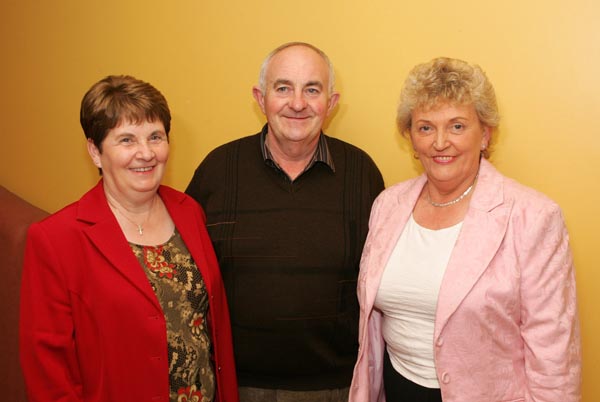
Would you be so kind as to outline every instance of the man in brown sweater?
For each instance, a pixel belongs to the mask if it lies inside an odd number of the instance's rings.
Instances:
[[[377,167],[366,153],[347,143],[322,134],[323,124],[338,102],[339,94],[335,92],[333,68],[327,56],[317,48],[307,43],[287,43],[267,55],[260,72],[259,85],[253,88],[253,94],[268,121],[261,132],[218,147],[207,156],[197,169],[186,191],[202,205],[207,215],[207,224],[220,263],[229,303],[241,402],[346,402],[357,350],[358,305],[356,298],[356,285],[360,256],[366,235],[371,204],[383,187],[383,180]]]

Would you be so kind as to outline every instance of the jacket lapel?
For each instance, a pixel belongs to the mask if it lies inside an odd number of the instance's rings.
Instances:
[[[412,180],[405,190],[397,194],[397,205],[383,209],[379,212],[387,216],[377,217],[376,221],[381,224],[369,229],[368,239],[366,245],[364,261],[361,261],[361,267],[369,267],[370,271],[366,273],[367,277],[366,296],[367,303],[370,307],[374,304],[375,298],[378,291],[383,272],[399,238],[413,210],[419,196],[426,181],[425,174],[413,180]]]
[[[185,195],[182,193],[176,192],[169,188],[162,185],[159,189],[159,193],[175,225],[188,249],[193,248],[198,238],[198,228],[199,222],[196,220],[193,212],[185,202]],[[188,241],[192,235],[195,237],[194,241]],[[195,257],[194,253],[191,254]]]
[[[164,186],[160,186],[159,193],[184,242],[203,278],[209,294],[212,294],[212,279],[211,274],[212,270],[208,268],[208,263],[207,255],[213,250],[206,250],[202,241],[203,236],[200,229],[200,225],[204,225],[200,216],[197,216],[198,207],[193,204],[196,202],[189,198],[184,194]],[[207,236],[206,238],[208,244],[211,244]]]
[[[471,290],[482,274],[487,268],[498,250],[505,235],[512,206],[512,201],[504,200],[503,185],[503,178],[486,160],[482,159],[479,177],[468,211],[463,222],[462,228],[452,253],[443,279],[439,294],[436,314],[435,339],[437,339],[450,317]]]
[[[102,179],[96,186],[80,199],[77,219],[89,225],[83,231],[100,254],[153,304],[158,310],[162,312],[160,305],[139,262],[133,253],[116,219],[110,210],[104,192]]]

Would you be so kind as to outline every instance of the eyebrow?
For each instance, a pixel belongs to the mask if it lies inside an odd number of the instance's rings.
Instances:
[[[465,116],[457,116],[450,119],[449,120],[450,123],[454,123],[459,122],[461,123],[470,121],[469,120],[469,118]]]
[[[129,131],[124,131],[122,132],[114,134],[117,136],[115,137],[133,136],[137,136],[138,135],[134,133]],[[158,134],[162,135],[166,135],[166,132],[162,130],[155,130],[151,132],[147,135],[154,135]]]
[[[323,86],[322,82],[318,81],[308,81],[310,82],[306,83],[305,87],[309,87],[314,86],[321,88],[323,87]]]
[[[293,86],[293,82],[291,80],[285,79],[278,79],[274,81],[273,86],[274,87],[278,86],[279,85],[286,85]],[[319,81],[310,81],[305,84],[304,83],[304,87],[311,87],[315,86],[321,88],[323,88],[323,83]]]
[[[447,120],[451,122],[459,120],[468,120],[470,119],[466,116],[458,115]],[[422,122],[429,123],[433,123],[433,120],[421,118],[421,119],[416,120],[412,121],[415,123]]]
[[[284,79],[278,79],[273,82],[273,87],[275,87],[282,84],[287,85],[292,85],[292,83],[290,80]]]

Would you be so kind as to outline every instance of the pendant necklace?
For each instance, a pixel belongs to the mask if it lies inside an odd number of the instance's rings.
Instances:
[[[148,220],[154,206],[154,201],[153,199],[153,203],[144,221],[140,224],[139,224],[130,218],[123,212],[118,208],[110,202],[109,203],[110,206],[123,217],[129,221],[131,223],[136,226],[139,236],[143,236],[144,232],[144,228],[143,226]]]

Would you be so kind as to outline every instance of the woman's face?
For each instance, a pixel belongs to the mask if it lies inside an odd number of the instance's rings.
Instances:
[[[462,186],[465,182],[471,183],[478,171],[480,154],[481,150],[487,147],[490,137],[490,128],[481,124],[473,104],[459,105],[447,103],[440,103],[429,109],[418,108],[413,111],[410,135],[413,147],[424,168],[430,182],[439,187],[445,187],[448,191]]]
[[[169,152],[168,138],[162,122],[158,120],[152,122],[146,121],[139,124],[123,122],[109,131],[102,143],[102,154],[92,142],[88,139],[88,150],[95,165],[102,169],[105,189],[114,197],[129,200],[133,200],[139,193],[150,192],[156,192],[163,177]]]

